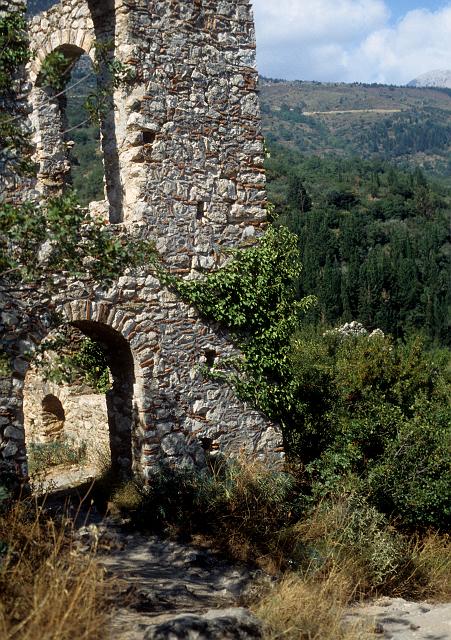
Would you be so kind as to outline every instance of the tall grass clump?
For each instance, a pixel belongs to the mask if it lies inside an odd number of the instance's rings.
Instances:
[[[102,640],[108,637],[106,629],[106,583],[103,569],[97,564],[93,556],[76,553],[71,522],[63,520],[58,522],[51,518],[31,498],[17,502],[0,514],[0,637],[4,640],[90,640]]]
[[[297,481],[293,475],[281,471],[271,470],[258,461],[232,460],[213,461],[210,469],[203,471],[163,467],[154,472],[148,487],[132,481],[118,488],[111,497],[110,506],[130,518],[132,523],[142,529],[153,531],[165,531],[174,534],[192,535],[201,534],[208,536],[214,544],[229,552],[236,558],[244,559],[271,558],[272,563],[279,555],[279,534],[294,518],[298,508],[298,498]]]
[[[374,637],[370,628],[362,624],[351,624],[344,621],[346,610],[354,596],[353,587],[339,571],[332,571],[322,580],[301,576],[295,573],[288,574],[262,597],[253,610],[263,623],[265,640],[278,640],[282,638],[289,640],[365,640]]]
[[[356,493],[343,493],[323,500],[290,529],[285,532],[288,541],[287,552],[291,554],[294,565],[310,575],[327,573],[331,568],[338,568],[341,574],[345,575],[359,593],[366,594],[378,590],[386,589],[390,591],[398,580],[405,564],[408,560],[408,553],[404,539],[388,522],[386,518],[370,505],[364,497]]]

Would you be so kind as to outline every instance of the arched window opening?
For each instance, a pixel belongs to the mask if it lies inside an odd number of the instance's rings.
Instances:
[[[100,124],[91,117],[85,106],[96,92],[97,84],[92,61],[88,55],[82,54],[73,66],[67,84],[68,88],[63,106],[65,114],[65,122],[66,128],[65,137],[71,168],[71,181],[82,205],[86,206],[91,202],[104,200],[104,170],[102,158]]]
[[[32,117],[37,134],[37,150],[36,155],[39,165],[37,187],[47,197],[60,196],[68,187],[75,189],[83,206],[89,206],[91,213],[112,223],[122,222],[122,205],[123,195],[120,177],[114,114],[114,88],[108,68],[112,62],[108,47],[100,47],[99,60],[94,64],[85,50],[74,44],[63,44],[53,50],[43,61],[32,93],[33,109]],[[92,34],[86,36],[89,50],[93,50]]]
[[[109,432],[109,438],[111,469],[114,475],[125,478],[131,475],[136,446],[134,430],[134,420],[133,395],[135,378],[133,357],[129,344],[122,335],[107,325],[91,321],[80,321],[72,323],[75,327],[101,347],[105,355],[106,363],[111,373],[112,384],[106,394],[106,403]]]
[[[77,193],[81,204],[86,206],[92,202],[104,200],[104,170],[102,158],[100,126],[96,118],[94,106],[96,102],[97,88],[96,74],[90,57],[78,46],[66,44],[59,47],[49,54],[44,61],[37,81],[38,103],[37,107],[41,144],[41,181],[48,191],[60,192],[67,186],[72,186]]]
[[[42,401],[42,415],[43,437],[47,440],[52,441],[59,438],[63,432],[65,420],[65,412],[61,401],[53,394],[46,395]]]

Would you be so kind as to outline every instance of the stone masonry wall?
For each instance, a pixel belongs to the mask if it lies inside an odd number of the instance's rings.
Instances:
[[[264,230],[266,201],[262,140],[256,88],[255,47],[252,15],[248,0],[107,0],[103,2],[72,0],[57,5],[34,18],[30,26],[32,45],[40,53],[29,69],[30,82],[34,83],[33,116],[37,154],[41,167],[37,188],[45,192],[44,180],[62,184],[65,141],[46,142],[59,128],[48,131],[45,110],[37,113],[36,82],[43,57],[56,48],[91,53],[94,41],[114,40],[114,56],[134,68],[134,80],[114,92],[113,109],[102,124],[106,188],[110,221],[144,237],[153,238],[168,268],[188,279],[217,267],[224,258],[223,248],[250,241]],[[201,369],[236,352],[228,336],[218,327],[204,322],[193,309],[179,300],[143,268],[138,277],[126,275],[107,291],[100,285],[71,282],[54,303],[65,319],[115,351],[129,351],[131,366],[127,378],[117,366],[116,387],[110,399],[110,431],[118,438],[131,427],[132,439],[130,454],[123,449],[118,456],[120,463],[148,476],[155,465],[163,459],[175,464],[204,465],[205,452],[255,456],[274,464],[284,459],[280,430],[257,411],[240,401],[226,384],[209,380]],[[18,352],[14,361],[15,401],[3,401],[3,413],[14,427],[14,437],[4,438],[3,455],[21,465],[25,460],[21,392],[27,362],[8,330],[7,319],[3,319],[3,335],[10,338],[9,350]],[[46,333],[45,327],[38,332],[42,340]]]
[[[67,440],[76,447],[86,446],[87,462],[98,466],[106,456],[109,450],[109,438],[107,409],[105,395],[97,394],[90,389],[67,385],[59,385],[52,382],[43,380],[38,371],[30,368],[27,374],[24,391],[24,425],[27,445],[34,444],[46,444],[58,441]],[[58,411],[47,410],[45,401],[48,397],[58,399],[64,415],[60,416]]]

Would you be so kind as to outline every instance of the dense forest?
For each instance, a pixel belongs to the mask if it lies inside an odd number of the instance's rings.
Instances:
[[[279,213],[278,222],[287,226],[299,236],[303,269],[298,285],[301,295],[316,294],[320,302],[310,318],[331,325],[355,319],[372,329],[378,327],[398,338],[413,330],[422,332],[435,341],[449,344],[450,335],[449,328],[451,303],[450,272],[451,243],[450,230],[451,191],[425,177],[421,170],[403,171],[386,162],[330,158],[307,157],[279,146],[271,147],[271,156],[267,161],[269,195]]]

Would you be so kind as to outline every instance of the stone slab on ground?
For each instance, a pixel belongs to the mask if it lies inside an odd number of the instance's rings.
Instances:
[[[373,602],[355,605],[346,618],[353,621],[357,619],[364,621],[374,622],[375,636],[389,640],[451,640],[451,603],[435,604],[423,602],[410,602],[400,598],[381,598]]]
[[[242,608],[232,608],[228,609],[211,610],[202,615],[181,615],[174,617],[167,621],[150,627],[144,635],[144,640],[201,640],[249,640],[262,638],[262,626],[259,620],[247,610]]]

